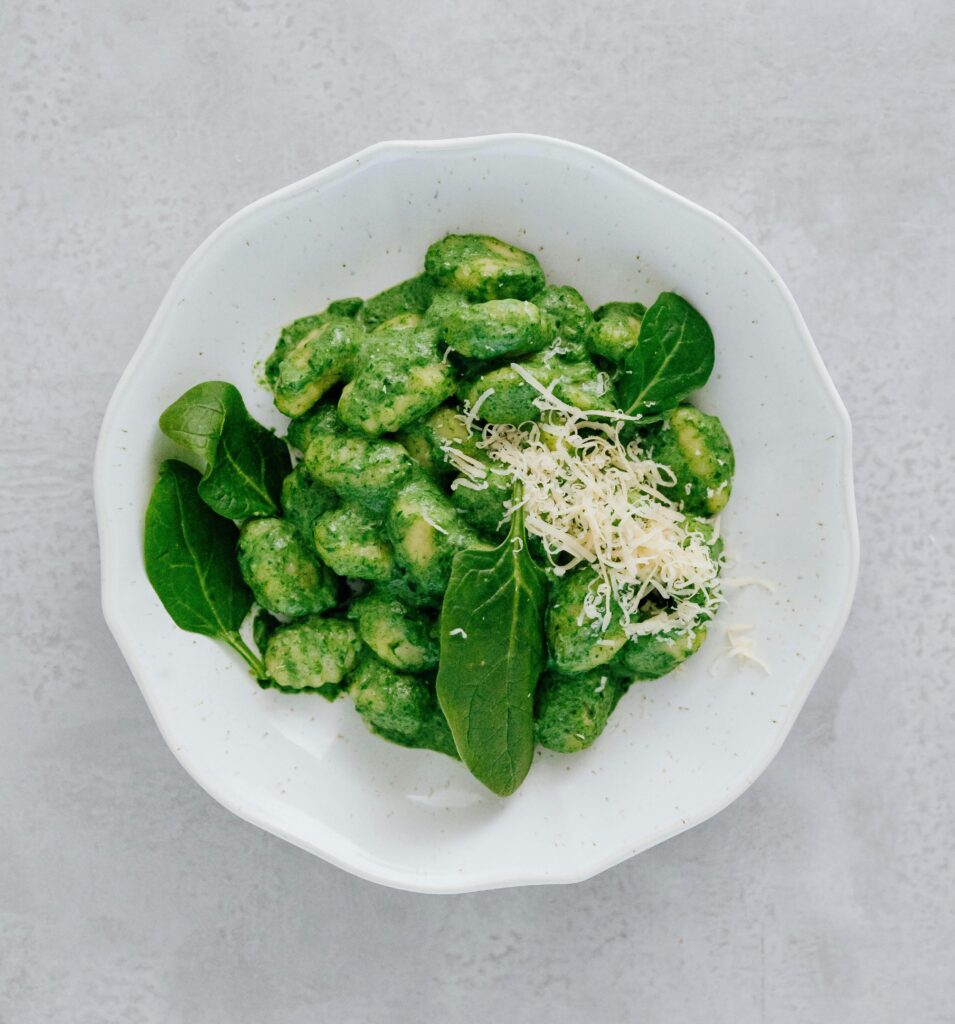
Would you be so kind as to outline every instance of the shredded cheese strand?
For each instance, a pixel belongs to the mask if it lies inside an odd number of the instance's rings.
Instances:
[[[470,434],[473,430],[474,422],[478,415],[479,410],[481,406],[495,391],[493,387],[489,387],[475,400],[474,404],[467,409],[463,417],[463,421]]]
[[[749,624],[732,624],[725,627],[724,632],[727,646],[714,660],[710,668],[710,674],[715,675],[715,667],[724,658],[734,658],[738,660],[751,662],[763,670],[767,675],[771,674],[769,666],[754,650],[752,637],[739,634],[745,634],[752,630],[753,626]]]
[[[742,576],[740,577],[728,577],[723,582],[724,587],[731,588],[742,588],[750,586],[756,586],[761,587],[770,593],[776,593],[776,586],[768,580],[755,576]]]
[[[426,523],[441,534],[448,535],[448,531],[430,518],[427,514],[423,513],[422,512],[421,517],[425,523]]]
[[[533,388],[539,392],[539,399],[534,400],[534,404],[543,411],[562,412],[566,414],[580,413],[580,410],[556,398],[552,390],[559,381],[553,382],[550,386],[545,386],[524,367],[517,363],[511,363],[510,367]],[[592,410],[588,415],[603,417],[616,421],[624,421],[639,422],[643,417],[639,414],[633,415],[627,414],[619,410]]]

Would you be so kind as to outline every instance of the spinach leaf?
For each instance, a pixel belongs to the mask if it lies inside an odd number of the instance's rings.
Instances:
[[[268,641],[272,634],[281,624],[280,620],[264,609],[259,608],[253,621],[252,632],[254,642],[260,653],[264,656]]]
[[[264,666],[239,636],[239,630],[253,603],[253,595],[240,574],[236,553],[239,532],[235,524],[215,514],[199,497],[200,474],[179,461],[169,460],[163,463],[146,512],[144,550],[147,577],[173,621],[184,630],[223,640],[243,657],[258,679],[265,677]]]
[[[495,549],[470,549],[456,553],[440,617],[440,658],[436,687],[439,704],[449,723],[457,750],[469,770],[494,793],[505,797],[516,790],[530,769],[535,744],[533,711],[534,691],[545,662],[543,620],[546,602],[545,574],[533,561],[527,549],[522,509],[512,515],[508,538]],[[520,500],[519,486],[515,492],[515,502]]]
[[[688,394],[704,385],[713,369],[715,352],[713,335],[704,317],[683,298],[671,292],[663,292],[644,315],[637,345],[625,357],[617,386],[625,412],[654,418],[679,404]]]
[[[165,410],[159,420],[160,428],[169,438],[200,457],[206,463],[198,491],[200,497],[217,513],[227,518],[238,520],[253,516],[280,515],[280,494],[283,477],[291,470],[291,461],[286,444],[249,416],[239,391],[231,384],[219,381],[210,381],[196,385]]]

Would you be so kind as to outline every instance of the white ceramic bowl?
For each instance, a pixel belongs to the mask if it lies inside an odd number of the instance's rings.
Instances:
[[[612,159],[578,145],[536,136],[504,135],[472,139],[380,144],[254,203],[228,220],[193,254],[175,280],[110,401],[99,442],[95,479],[105,617],[171,750],[199,784],[234,813],[362,877],[414,891],[449,892],[584,879],[708,818],[741,794],[767,766],[791,727],[846,621],[856,580],[858,545],[852,487],[849,420],[789,292],[762,255],[727,223]],[[330,705],[318,698],[261,691],[225,646],[176,629],[146,581],[141,550],[144,512],[160,458],[177,454],[156,429],[159,413],[186,388],[204,379],[229,379],[241,389],[253,414],[273,426],[283,422],[257,381],[256,363],[268,354],[282,325],[344,295],[368,295],[419,271],[427,245],[447,232],[494,234],[537,253],[551,282],[575,284],[593,307],[612,298],[652,301],[663,288],[677,290],[702,311],[716,334],[718,365],[698,404],[722,417],[737,450],[738,473],[723,529],[734,573],[772,581],[773,594],[755,586],[732,591],[702,651],[673,676],[632,688],[594,748],[571,757],[541,752],[524,786],[506,801],[493,796],[446,756],[390,746],[367,732],[347,699]],[[725,624],[745,623],[770,673],[726,656]]]

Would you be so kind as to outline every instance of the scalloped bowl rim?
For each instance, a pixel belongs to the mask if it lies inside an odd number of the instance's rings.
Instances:
[[[193,780],[220,804],[247,821],[361,878],[404,890],[425,893],[458,893],[533,884],[564,884],[586,880],[663,841],[704,822],[736,800],[764,772],[781,747],[845,627],[858,581],[860,549],[852,470],[852,429],[848,412],[831,379],[793,297],[778,273],[753,243],[721,217],[597,150],[561,139],[529,133],[502,133],[442,140],[396,140],[379,142],[308,176],[259,198],[230,216],[201,243],[177,273],[114,390],[105,413],[97,444],[94,473],[94,493],[101,557],[101,598],[105,620],[133,675],[168,747]],[[396,153],[490,148],[513,142],[563,149],[580,154],[716,224],[770,272],[819,379],[842,423],[842,490],[849,546],[849,571],[841,606],[815,659],[804,668],[785,728],[777,729],[761,754],[723,800],[709,803],[704,810],[691,811],[636,843],[619,843],[580,861],[572,870],[548,872],[545,878],[531,873],[516,874],[496,869],[483,874],[473,872],[465,879],[452,873],[421,875],[398,869],[352,849],[345,855],[329,845],[287,831],[260,808],[244,804],[238,795],[208,780],[192,756],[176,748],[170,737],[171,723],[160,714],[145,682],[147,668],[135,655],[128,638],[133,627],[123,618],[112,588],[112,553],[107,518],[103,512],[107,503],[105,461],[118,405],[134,378],[146,351],[153,345],[179,291],[220,237],[257,210],[349,174],[354,168]]]

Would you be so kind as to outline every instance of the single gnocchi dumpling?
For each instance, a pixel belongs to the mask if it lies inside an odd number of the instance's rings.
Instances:
[[[551,658],[556,671],[562,674],[571,674],[589,672],[610,662],[626,643],[626,635],[621,625],[619,610],[614,606],[611,622],[604,631],[601,619],[585,617],[584,601],[598,580],[596,573],[588,567],[584,566],[555,579],[552,585],[545,621],[546,635]]]
[[[310,616],[276,629],[271,635],[266,646],[264,665],[269,678],[282,687],[297,690],[311,690],[342,683],[355,666],[361,647],[357,632],[353,624],[342,619]]]
[[[590,360],[586,359],[571,363],[561,361],[554,389],[555,396],[567,404],[585,411],[611,411],[617,409],[619,405],[613,381],[608,373],[598,370]]]
[[[276,364],[271,382],[275,404],[279,411],[291,417],[303,416],[335,383],[350,375],[357,354],[362,333],[361,328],[350,318],[334,317],[323,320],[306,331],[294,344],[289,346]]]
[[[386,596],[399,601],[406,607],[418,611],[426,617],[436,616],[440,608],[441,596],[425,591],[417,581],[408,576],[400,567],[396,566],[395,574],[388,580],[376,583],[375,592],[382,596]]]
[[[634,637],[627,641],[611,664],[612,669],[627,682],[656,679],[672,671],[699,649],[706,637],[706,626],[701,624],[680,633],[671,631]]]
[[[429,328],[418,330],[418,314],[407,313],[388,321],[370,335],[363,346],[358,371],[343,389],[338,406],[339,416],[347,425],[372,436],[396,432],[439,406],[454,393],[456,385],[454,368],[438,355],[437,331]]]
[[[357,711],[371,731],[395,743],[405,746],[435,750],[453,757],[458,757],[450,730],[439,708],[431,685],[420,677],[400,673],[369,655],[362,660],[352,676],[349,687]]]
[[[428,248],[425,259],[425,269],[428,276],[436,285],[459,291],[472,301],[506,298],[529,299],[544,287],[544,274],[535,256],[491,236],[469,234],[464,235],[448,235]]]
[[[515,358],[542,350],[551,342],[554,336],[554,322],[532,302],[515,299],[498,299],[478,304],[461,306],[453,310],[443,321],[443,341],[454,351],[465,357],[482,360],[504,358]]]
[[[275,347],[265,362],[264,371],[265,378],[270,388],[274,389],[280,366],[286,355],[293,349],[308,335],[329,320],[325,312],[299,318],[283,327]]]
[[[310,476],[304,464],[299,463],[283,481],[281,492],[281,505],[284,518],[298,529],[301,536],[307,539],[312,537],[315,521],[323,514],[336,506],[339,500],[333,491]]]
[[[435,668],[438,663],[438,642],[434,623],[424,618],[420,612],[411,610],[400,601],[387,593],[376,590],[354,602],[348,613],[356,618],[361,639],[382,662],[399,671],[417,673]]]
[[[414,479],[398,492],[388,512],[386,523],[388,535],[394,547],[397,562],[404,570],[425,592],[436,595],[443,593],[449,580],[453,556],[458,551],[477,546],[482,543],[476,533],[467,525],[446,496],[430,481],[423,477]]]
[[[729,500],[735,468],[734,452],[728,435],[717,417],[708,415],[689,405],[683,405],[664,414],[661,424],[648,435],[646,443],[654,459],[670,467],[676,478],[676,482],[659,489],[688,513],[700,516],[712,516],[721,512]]]
[[[386,581],[394,574],[394,552],[384,535],[382,523],[379,518],[357,503],[349,502],[318,517],[314,525],[312,537],[315,549],[323,561],[340,576],[373,581]]]
[[[353,297],[334,301],[322,312],[297,319],[282,329],[277,344],[265,363],[265,377],[270,387],[273,387],[282,361],[287,353],[296,347],[304,337],[323,324],[334,318],[344,318],[353,319],[363,307],[362,298]]]
[[[592,353],[617,364],[622,363],[627,354],[637,346],[644,316],[647,308],[641,303],[612,302],[599,307],[595,313],[595,323],[588,339],[588,344]]]
[[[402,445],[397,442],[365,437],[351,432],[344,433],[313,430],[305,455],[305,465],[310,475],[333,490],[344,499],[360,503],[376,513],[383,513],[395,492],[410,478],[415,464]]]
[[[468,443],[470,436],[461,413],[447,406],[442,406],[426,417],[414,423],[400,435],[400,440],[420,468],[433,478],[440,478],[452,475],[456,472],[447,459],[444,446],[449,444],[459,447]]]
[[[428,326],[443,329],[446,320],[457,311],[469,305],[468,299],[461,292],[446,288],[438,288],[433,294],[431,302],[423,317],[423,323]]]
[[[490,534],[506,533],[507,529],[505,503],[511,499],[513,492],[513,483],[508,476],[494,470],[502,468],[484,452],[472,444],[458,446],[472,459],[483,464],[486,470],[482,488],[462,485],[456,487],[451,494],[451,501],[464,515],[465,520],[478,529]]]
[[[306,451],[314,433],[336,434],[344,434],[348,432],[344,425],[339,418],[335,406],[327,402],[320,402],[303,415],[291,420],[287,432],[287,440],[288,444],[302,453]]]
[[[258,604],[269,612],[295,617],[324,611],[336,605],[338,592],[338,581],[328,568],[319,561],[290,522],[272,517],[248,520],[241,529],[238,546],[238,558],[240,569]]]
[[[583,674],[565,675],[546,673],[540,680],[535,698],[536,737],[543,747],[563,753],[575,752],[589,747],[601,734],[621,695],[621,689],[612,671],[600,669]]]
[[[533,298],[534,304],[553,321],[555,332],[555,348],[560,349],[559,353],[567,362],[577,362],[589,358],[587,343],[594,326],[594,315],[579,292],[575,288],[568,286],[548,286]]]
[[[495,424],[508,423],[517,425],[540,420],[541,412],[536,402],[541,394],[538,390],[508,364],[479,375],[463,394],[471,408],[477,408],[477,415],[484,421]],[[553,381],[558,368],[546,359],[520,361],[520,365],[544,387],[548,387]]]

